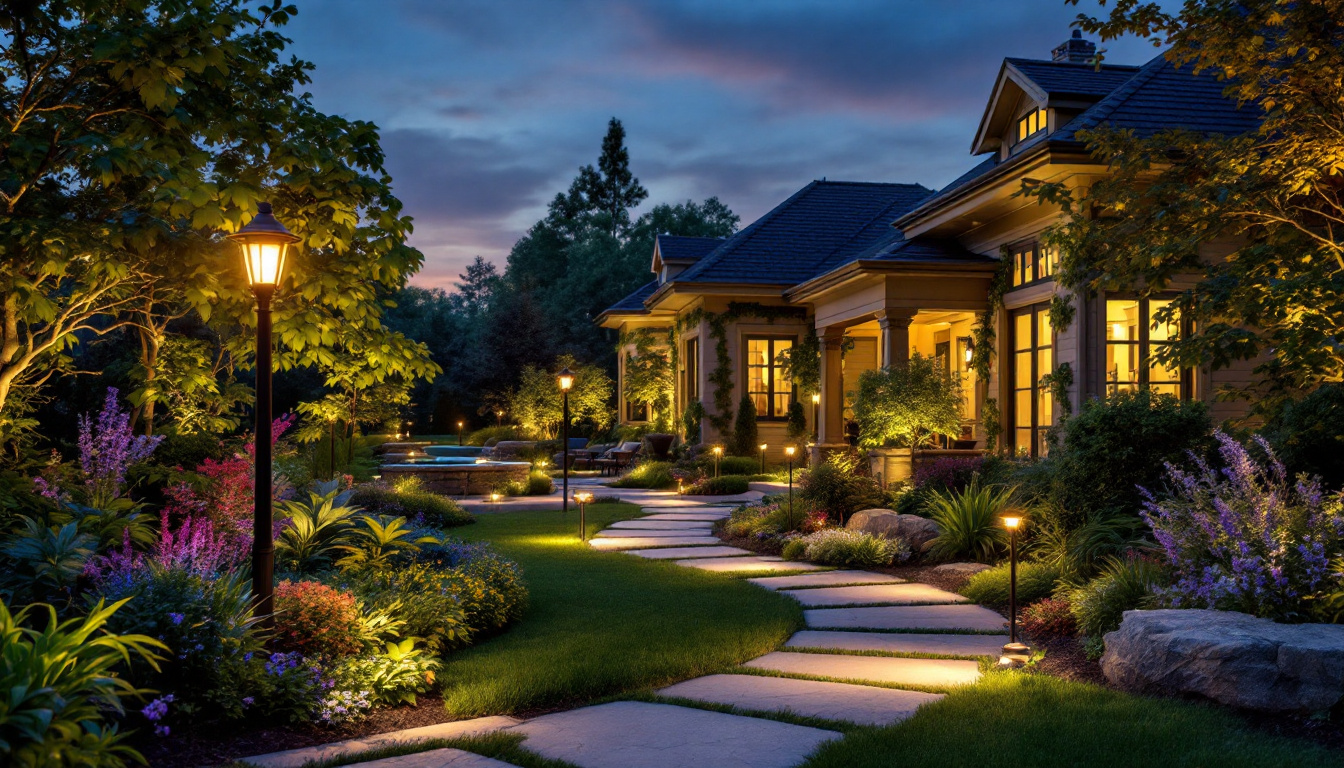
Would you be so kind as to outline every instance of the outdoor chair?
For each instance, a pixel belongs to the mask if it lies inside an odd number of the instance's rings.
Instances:
[[[595,463],[605,476],[609,472],[613,475],[618,475],[620,471],[631,464],[640,451],[642,443],[637,441],[624,442],[617,448],[610,450],[601,458],[596,459]]]
[[[576,469],[580,460],[587,458],[586,448],[589,442],[588,438],[570,438],[568,442],[569,446],[569,468]],[[552,457],[552,465],[558,467],[563,467],[565,451],[558,451]]]

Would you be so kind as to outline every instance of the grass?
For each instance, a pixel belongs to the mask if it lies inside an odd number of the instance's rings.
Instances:
[[[1147,766],[1245,768],[1339,766],[1339,754],[1306,742],[1277,737],[1245,728],[1234,715],[1210,706],[1132,696],[1091,685],[1040,675],[1013,672],[988,674],[981,683],[951,692],[945,699],[926,706],[907,722],[884,728],[858,728],[848,731],[846,738],[823,746],[804,764],[804,768],[911,768],[965,765],[980,768],[1071,768],[1082,765],[1092,768]]]
[[[446,739],[433,739],[411,743],[397,744],[344,754],[332,758],[307,761],[301,768],[332,768],[447,748],[453,748],[504,761],[521,768],[575,768],[572,763],[542,757],[523,748],[524,737],[519,734],[508,734],[496,732],[492,733]],[[235,760],[221,768],[252,768],[251,764]]]
[[[802,625],[801,608],[793,600],[733,578],[625,555],[593,551],[577,541],[577,512],[537,511],[482,515],[474,525],[453,532],[464,539],[489,541],[504,555],[522,564],[532,604],[522,621],[501,636],[451,656],[440,675],[447,711],[458,717],[530,712],[570,706],[716,672],[771,651]],[[628,504],[596,504],[587,508],[589,535],[614,522],[638,516],[638,508]]]

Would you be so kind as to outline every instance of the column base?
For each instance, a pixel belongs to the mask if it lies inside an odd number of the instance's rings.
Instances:
[[[850,451],[854,448],[846,442],[839,443],[813,444],[810,447],[810,465],[815,466],[826,460],[831,454]]]

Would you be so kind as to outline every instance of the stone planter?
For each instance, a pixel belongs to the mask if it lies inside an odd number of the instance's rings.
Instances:
[[[510,482],[527,480],[532,465],[527,462],[488,462],[479,464],[393,464],[383,466],[380,471],[385,479],[394,480],[398,477],[413,475],[419,477],[427,490],[446,495],[462,496],[487,494]]]
[[[868,452],[872,476],[884,488],[892,484],[901,482],[909,479],[913,472],[913,461],[911,448],[877,448]]]

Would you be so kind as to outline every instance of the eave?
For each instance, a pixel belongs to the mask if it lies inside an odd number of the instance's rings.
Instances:
[[[644,302],[650,310],[668,310],[677,313],[701,296],[731,296],[782,297],[784,291],[790,288],[792,284],[722,283],[687,283],[673,280],[663,284]]]
[[[843,265],[831,271],[796,286],[786,292],[785,297],[790,303],[799,304],[814,302],[823,295],[872,276],[904,276],[963,278],[972,274],[991,275],[1000,267],[994,259],[954,260],[946,259],[917,261],[860,259]]]

